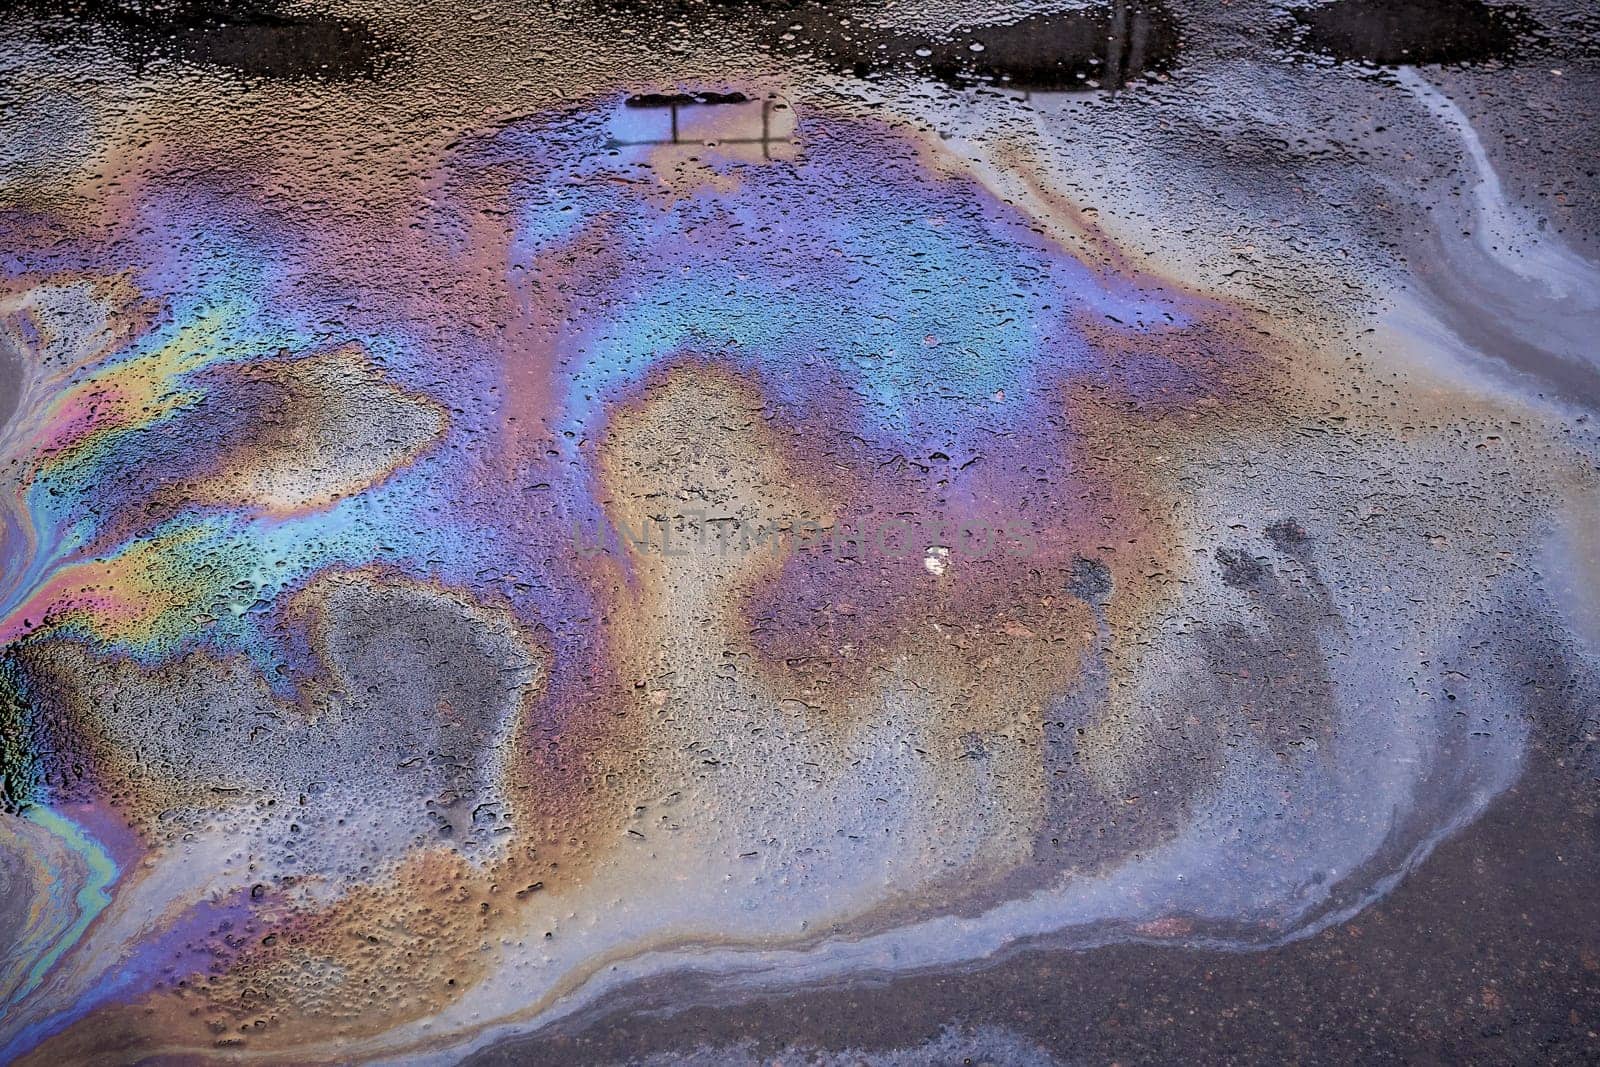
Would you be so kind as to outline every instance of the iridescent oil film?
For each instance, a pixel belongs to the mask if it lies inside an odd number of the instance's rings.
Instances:
[[[1215,1062],[1594,1062],[1600,1026],[1600,678],[1600,17],[1573,0],[1160,1],[628,0],[401,5],[388,0],[24,0],[0,11],[0,1064],[1042,1064]]]

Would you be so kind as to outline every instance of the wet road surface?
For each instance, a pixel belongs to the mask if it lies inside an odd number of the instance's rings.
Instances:
[[[1597,448],[1600,21],[1568,3],[1085,4],[587,3],[554,9],[102,2],[8,5],[0,18],[0,224],[6,235],[0,303],[0,643],[0,1058],[8,1062],[743,1062],[1588,1061],[1600,1054],[1596,689],[1600,634]]]

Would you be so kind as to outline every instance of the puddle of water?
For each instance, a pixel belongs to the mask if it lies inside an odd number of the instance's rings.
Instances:
[[[1160,2],[1097,4],[1082,8],[965,26],[947,34],[936,35],[877,28],[854,21],[843,21],[832,11],[811,11],[784,31],[794,38],[786,47],[799,51],[813,49],[838,70],[862,76],[902,73],[922,74],[955,86],[992,84],[1030,92],[1076,92],[1121,88],[1145,77],[1171,70],[1179,51],[1179,25],[1170,11]]]
[[[1480,63],[1515,59],[1519,47],[1537,30],[1537,25],[1523,8],[1509,5],[1495,7],[1476,0],[1335,0],[1329,3],[1293,11],[1302,48],[1337,59],[1383,66]]]
[[[321,15],[275,2],[138,4],[101,0],[63,6],[29,0],[11,9],[35,17],[41,37],[47,41],[100,40],[138,73],[163,60],[269,79],[315,79],[337,81],[371,76],[379,72],[391,56],[387,46],[368,26],[356,19]]]

